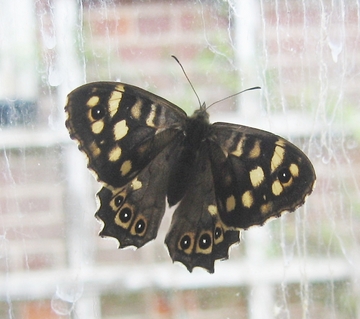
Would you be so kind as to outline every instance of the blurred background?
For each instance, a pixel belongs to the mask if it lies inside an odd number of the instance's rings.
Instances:
[[[288,319],[309,318],[360,319],[360,257],[359,242],[360,212],[359,131],[360,115],[360,1],[329,0],[277,1],[255,0],[172,0],[168,1],[102,0],[1,0],[0,5],[0,145],[1,149],[0,200],[0,319],[63,319],[213,318]],[[263,226],[243,232],[240,245],[232,247],[229,260],[215,262],[215,275],[198,268],[191,274],[181,265],[172,263],[163,242],[171,217],[170,211],[165,217],[157,239],[139,250],[118,250],[115,240],[100,239],[97,234],[101,227],[93,216],[96,210],[95,192],[100,188],[86,168],[86,160],[69,137],[64,125],[64,107],[67,93],[85,82],[104,80],[120,81],[141,87],[167,99],[183,108],[189,115],[200,106],[181,70],[170,55],[176,55],[183,65],[201,100],[209,104],[252,86],[261,86],[262,90],[254,90],[210,107],[211,121],[224,121],[248,125],[272,131],[294,142],[310,157],[318,174],[316,188],[303,207]]]

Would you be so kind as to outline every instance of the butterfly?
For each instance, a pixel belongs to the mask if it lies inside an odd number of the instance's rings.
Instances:
[[[213,274],[215,260],[228,259],[230,246],[239,242],[240,231],[255,225],[262,225],[271,218],[278,217],[285,211],[292,212],[304,203],[307,196],[312,192],[316,178],[314,168],[307,156],[298,148],[286,140],[272,133],[249,127],[227,123],[210,123],[205,103],[189,117],[182,109],[170,102],[150,92],[128,84],[115,82],[94,82],[78,87],[69,94],[65,110],[67,114],[66,125],[71,138],[77,141],[79,149],[86,154],[89,168],[103,186],[97,195],[100,203],[95,216],[104,223],[99,236],[116,238],[119,242],[119,248],[130,246],[140,247],[156,237],[167,203],[171,206],[177,205],[165,240],[171,259],[180,262],[191,272],[194,267],[201,267]]]

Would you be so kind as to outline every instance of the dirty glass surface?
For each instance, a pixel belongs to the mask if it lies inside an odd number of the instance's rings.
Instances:
[[[207,1],[25,0],[0,2],[0,145],[1,149],[0,200],[0,317],[10,319],[35,319],[84,318],[88,319],[183,318],[239,318],[262,319],[334,318],[338,319],[359,318],[359,229],[360,224],[359,161],[359,89],[360,6],[358,1],[221,0]],[[178,65],[170,56],[177,55],[201,100],[209,104],[256,85],[262,87],[216,104],[209,109],[212,122],[221,121],[247,125],[267,130],[283,136],[299,146],[313,162],[317,175],[316,188],[303,207],[263,226],[242,232],[240,244],[231,249],[229,260],[216,262],[214,275],[197,268],[191,274],[180,264],[172,263],[163,241],[170,223],[172,210],[168,210],[156,239],[139,250],[117,250],[117,242],[97,236],[101,226],[94,217],[97,205],[95,195],[100,186],[86,168],[86,160],[69,137],[64,125],[66,96],[71,90],[84,83],[103,80],[119,81],[135,85],[168,99],[190,114],[199,107],[196,97]]]

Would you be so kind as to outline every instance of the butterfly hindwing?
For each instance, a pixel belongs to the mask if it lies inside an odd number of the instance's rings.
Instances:
[[[112,237],[118,239],[120,248],[131,246],[140,247],[156,237],[165,209],[165,202],[167,187],[166,181],[168,177],[170,167],[174,164],[175,156],[179,151],[178,143],[176,139],[173,142],[164,148],[156,158],[144,168],[137,177],[122,188],[111,189],[104,187],[99,191],[98,196],[100,202],[100,206],[95,216],[102,221],[104,225],[100,235],[106,237]]]
[[[228,226],[239,229],[246,229],[251,226],[264,224],[270,217],[278,217],[285,211],[291,212],[304,203],[306,196],[312,192],[315,179],[315,173],[312,165],[308,158],[294,145],[280,137],[271,133],[247,127],[225,123],[213,123],[209,148],[218,207],[221,220]]]
[[[97,82],[84,85],[71,92],[68,97],[68,103],[65,109],[68,114],[66,125],[72,138],[79,142],[79,148],[86,153],[89,161],[88,166],[96,173],[98,180],[112,187],[122,187],[132,180],[182,129],[186,119],[186,114],[180,108],[161,98],[142,89],[121,83],[105,82]]]

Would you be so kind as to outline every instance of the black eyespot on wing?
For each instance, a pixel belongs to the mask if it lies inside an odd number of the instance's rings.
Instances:
[[[137,221],[135,227],[135,231],[137,234],[141,234],[145,231],[146,225],[145,221],[142,219],[141,219]]]
[[[290,180],[292,176],[289,169],[287,168],[283,168],[279,170],[278,174],[278,178],[281,183],[288,183]]]
[[[130,221],[132,217],[132,213],[130,208],[126,207],[122,209],[121,210],[119,216],[120,220],[124,223],[126,223]]]
[[[182,237],[180,241],[180,246],[182,250],[188,250],[186,249],[190,248],[191,244],[191,239],[189,235],[186,235]]]
[[[119,207],[123,204],[124,198],[123,196],[119,195],[117,196],[116,196],[114,200],[114,204],[118,207]]]
[[[204,235],[203,233],[199,239],[199,247],[204,250],[209,248],[212,244],[212,240],[210,235],[206,233]]]
[[[94,120],[98,120],[102,119],[105,115],[105,111],[103,107],[100,105],[96,106],[91,109],[91,115]]]
[[[216,227],[214,232],[214,236],[215,240],[221,237],[223,233],[221,228],[220,227]]]

